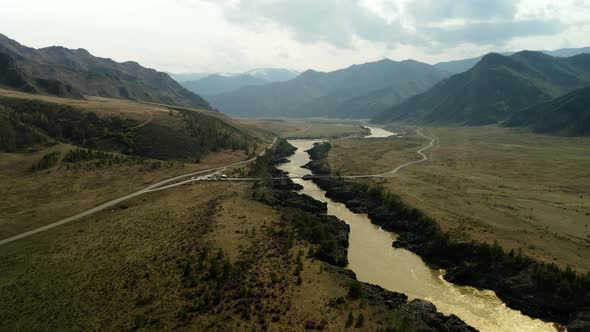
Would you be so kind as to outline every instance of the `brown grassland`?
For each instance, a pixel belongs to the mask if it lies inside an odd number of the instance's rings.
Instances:
[[[247,121],[243,121],[231,118],[222,113],[204,110],[190,109],[179,107],[160,104],[138,102],[127,100],[90,96],[85,96],[84,99],[74,99],[30,94],[11,90],[8,90],[0,88],[0,97],[16,98],[23,99],[33,99],[58,104],[70,106],[82,111],[91,112],[95,113],[100,117],[117,116],[139,122],[141,126],[153,121],[175,127],[183,124],[178,121],[178,117],[172,116],[177,114],[176,110],[180,109],[198,112],[221,119],[226,122],[246,131],[256,138],[270,141],[271,132],[264,126],[254,126]]]
[[[94,167],[94,162],[83,162],[75,168],[60,164],[45,171],[31,172],[31,166],[39,161],[45,154],[56,151],[63,157],[68,151],[78,147],[60,143],[48,137],[50,144],[39,146],[17,153],[0,152],[0,190],[3,198],[0,202],[0,240],[62,219],[143,188],[152,183],[175,176],[200,170],[212,168],[247,159],[247,155],[242,151],[223,150],[206,154],[198,164],[174,161],[170,162],[162,161],[160,167],[155,168],[151,165],[158,160],[146,160],[141,164],[130,162],[104,167]],[[76,107],[77,110],[95,112],[99,117],[116,116],[133,120],[143,125],[153,122],[172,128],[182,128],[184,124],[177,112],[163,105],[147,104],[129,101],[96,97],[87,97],[83,100],[34,95],[13,91],[0,89],[0,96],[13,98],[34,99]],[[242,129],[259,142],[256,153],[261,152],[272,140],[272,134],[265,130],[230,119],[219,113],[207,111],[193,110],[218,117],[231,124]],[[158,141],[159,137],[153,137],[153,141]]]
[[[251,199],[251,183],[202,182],[142,195],[73,222],[3,245],[0,256],[0,331],[38,330],[184,330],[247,331],[267,329],[274,330],[305,330],[307,325],[321,325],[327,330],[342,331],[351,312],[356,319],[362,313],[365,327],[374,330],[379,326],[394,324],[394,319],[384,305],[368,305],[362,300],[350,299],[337,305],[333,301],[348,294],[351,279],[341,275],[328,265],[306,256],[312,246],[300,240],[287,247],[287,235],[293,232],[277,211]],[[208,153],[198,164],[156,160],[128,161],[99,166],[93,161],[70,164],[60,163],[47,169],[34,172],[30,168],[49,152],[59,152],[61,157],[76,147],[49,139],[51,143],[16,153],[0,153],[0,238],[6,238],[67,217],[173,176],[220,166],[247,159],[246,152],[226,150]],[[120,116],[137,121],[141,126],[154,121],[170,126],[181,125],[173,109],[158,105],[91,97],[83,101],[31,95],[2,90],[0,95],[15,98],[33,98],[68,105],[103,116]],[[256,153],[261,152],[272,139],[272,128],[252,123],[225,119],[260,141]],[[243,174],[248,168],[240,167]]]
[[[242,151],[223,151],[208,154],[199,164],[176,162],[162,162],[164,166],[153,170],[151,166],[154,161],[148,160],[141,164],[131,162],[99,168],[92,167],[92,162],[84,163],[80,169],[68,169],[62,164],[48,170],[31,172],[31,166],[40,160],[44,154],[58,150],[63,158],[67,151],[76,147],[70,145],[60,144],[53,147],[30,153],[0,153],[0,191],[4,194],[0,206],[0,238],[6,238],[62,219],[141,189],[157,181],[186,173],[220,166],[247,158]]]
[[[358,300],[350,300],[341,305],[328,305],[330,300],[347,295],[348,285],[323,263],[304,256],[300,285],[294,273],[299,252],[308,252],[308,244],[297,241],[287,253],[280,253],[281,226],[279,213],[265,205],[252,201],[249,184],[208,182],[147,194],[133,199],[120,206],[3,246],[0,255],[0,330],[53,330],[67,327],[71,330],[128,330],[132,329],[161,330],[178,329],[182,330],[249,331],[265,327],[271,330],[304,330],[309,321],[324,322],[326,330],[343,331],[349,312],[364,314],[366,328],[374,330],[393,318],[387,316],[385,308],[364,305]],[[212,277],[213,265],[219,257],[225,257],[222,271]],[[235,272],[241,266],[242,275]]]
[[[425,128],[423,132],[440,138],[434,148],[427,151],[430,161],[409,166],[394,176],[375,180],[389,188],[407,203],[436,218],[442,227],[457,240],[497,241],[508,250],[521,248],[524,253],[538,259],[563,266],[569,265],[582,272],[590,271],[590,206],[590,139],[539,135],[493,126],[479,127],[439,127]],[[329,158],[333,171],[344,175],[365,174],[376,174],[388,171],[408,161],[420,159],[415,151],[429,142],[414,133],[400,138],[370,139],[345,139],[333,140]]]

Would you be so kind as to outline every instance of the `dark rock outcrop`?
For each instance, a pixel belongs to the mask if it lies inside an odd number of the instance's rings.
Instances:
[[[299,194],[292,192],[276,192],[274,197],[277,197],[284,207],[290,207],[298,209],[315,214],[325,214],[327,211],[327,204],[316,200],[309,196],[304,194]]]
[[[348,264],[348,254],[349,240],[350,226],[343,221],[333,216],[322,215],[318,216],[322,224],[326,226],[331,234],[336,243],[330,247],[324,248],[321,245],[319,249],[316,253],[315,257],[330,264],[341,267],[346,267]]]
[[[478,331],[475,329],[467,325],[458,317],[454,315],[446,316],[437,311],[435,304],[419,299],[415,299],[400,308],[398,316],[413,323],[414,330],[419,331],[431,331],[435,332],[442,331]]]

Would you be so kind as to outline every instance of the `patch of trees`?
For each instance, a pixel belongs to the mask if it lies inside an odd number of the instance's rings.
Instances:
[[[296,148],[289,144],[287,140],[281,138],[276,141],[272,148],[268,149],[264,155],[257,157],[250,168],[249,174],[250,176],[263,178],[268,176],[268,168],[277,162],[283,159],[288,156],[292,155],[296,150]]]
[[[310,256],[333,265],[343,267],[348,264],[347,256],[348,240],[348,234],[349,230],[346,224],[334,217],[323,215],[318,215],[295,208],[283,208],[281,211],[282,219],[288,224],[292,226],[297,238],[311,243],[312,247],[308,254]]]
[[[117,155],[107,152],[101,151],[95,151],[88,149],[72,149],[67,152],[62,161],[66,163],[74,163],[87,161],[98,160],[114,160],[118,159],[122,160],[126,157],[121,157]]]
[[[369,185],[365,183],[353,183],[350,188],[354,195],[367,195],[369,201],[374,202],[376,205],[373,210],[388,213],[388,217],[408,221],[402,224],[391,225],[394,227],[402,227],[404,231],[408,231],[421,237],[430,244],[429,250],[435,253],[438,249],[445,248],[449,243],[449,238],[448,234],[444,233],[436,221],[419,210],[405,204],[398,196],[393,194],[381,185]],[[399,231],[401,229],[391,229]]]
[[[319,160],[325,158],[328,154],[331,149],[331,145],[328,141],[323,143],[319,143],[314,145],[314,147],[308,150],[307,151],[309,155],[311,160]]]
[[[132,153],[143,157],[168,160],[182,160],[197,163],[208,153],[226,149],[241,150],[247,155],[254,149],[254,140],[247,135],[223,121],[212,116],[202,114],[194,111],[183,110],[178,112],[182,118],[182,128],[176,128],[156,122],[152,122],[138,128],[120,133],[119,139],[126,144],[128,153]]]
[[[204,150],[209,150],[216,151],[220,149],[243,150],[248,154],[250,150],[250,142],[252,138],[245,134],[240,130],[217,118],[212,116],[208,116],[192,111],[184,110],[180,112],[186,125],[189,136]]]
[[[56,166],[59,160],[60,153],[58,152],[53,152],[45,154],[37,163],[36,163],[32,165],[31,170],[33,172],[35,172],[48,169],[53,167]]]
[[[113,137],[117,133],[134,124],[134,122],[117,117],[98,117],[95,113],[89,112],[82,112],[69,106],[35,100],[1,98],[0,103],[7,109],[8,117],[11,121],[41,130],[46,134],[54,139],[79,145],[90,146],[100,146],[100,139]]]
[[[148,158],[168,160],[184,160],[198,163],[207,152],[225,149],[242,150],[248,156],[255,148],[255,140],[238,129],[215,117],[188,110],[179,111],[182,117],[179,127],[154,121],[140,127],[134,128],[139,123],[120,117],[100,117],[92,112],[84,112],[70,106],[30,99],[0,98],[0,149],[7,151],[16,151],[45,141],[39,134],[46,135],[56,140],[94,149],[112,151],[120,151],[126,154]]]
[[[109,166],[124,164],[137,164],[147,166],[152,170],[159,169],[163,166],[168,167],[172,167],[173,163],[169,162],[153,161],[151,163],[143,159],[136,156],[123,155],[107,152],[88,149],[82,149],[78,148],[76,149],[72,149],[68,151],[62,160],[62,163],[71,164],[75,164],[73,167],[74,169],[83,167],[81,163],[94,162],[90,164],[86,164],[86,166],[91,166],[97,168],[101,168]],[[72,168],[69,164],[66,169]]]
[[[19,151],[31,146],[44,143],[46,140],[26,126],[10,118],[10,109],[0,105],[0,151],[13,152]]]
[[[149,161],[138,157],[111,153],[102,151],[87,149],[76,148],[68,151],[61,160],[62,167],[65,163],[66,170],[88,169],[86,170],[98,169],[115,165],[140,165],[139,171],[148,170],[156,170],[165,167],[173,167],[174,163],[170,162],[154,161]],[[31,167],[32,171],[37,171],[47,169],[55,166],[60,163],[59,157],[61,153],[55,152],[44,155],[42,159]]]

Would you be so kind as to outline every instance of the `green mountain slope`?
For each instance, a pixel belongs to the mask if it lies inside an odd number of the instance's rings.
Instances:
[[[472,69],[464,73],[453,76],[441,82],[426,92],[415,96],[377,115],[372,121],[377,122],[406,121],[468,124],[473,125],[495,123],[506,119],[516,112],[535,104],[547,101],[581,87],[588,85],[590,81],[590,54],[584,54],[568,58],[556,58],[540,52],[523,51],[510,56],[504,56],[492,53],[487,55]]]
[[[483,56],[473,58],[449,61],[445,62],[441,62],[434,64],[435,67],[453,74],[458,74],[466,71],[470,69],[478,63],[483,57]],[[568,48],[560,49],[552,51],[540,51],[546,54],[557,57],[569,57],[577,55],[586,53],[590,53],[590,47],[586,47],[582,48]],[[517,52],[503,52],[502,55],[509,56]]]
[[[445,73],[429,65],[410,60],[399,62],[386,59],[381,61],[352,66],[348,68],[326,73],[309,70],[303,73],[293,80],[258,86],[245,87],[233,92],[210,96],[209,100],[222,111],[233,116],[248,117],[328,117],[351,118],[368,118],[374,114],[370,107],[374,102],[394,104],[412,95],[424,91],[445,77]],[[377,99],[371,98],[372,93],[381,94]]]
[[[508,126],[522,126],[531,128],[535,132],[577,136],[586,136],[590,135],[590,87],[586,87],[572,92],[548,102],[531,107],[515,114],[504,123]]]
[[[95,57],[83,49],[73,50],[60,47],[50,47],[39,49],[28,48],[0,34],[0,85],[6,87],[29,93],[45,94],[66,97],[79,97],[83,95],[97,96],[167,104],[204,109],[211,109],[209,103],[199,96],[185,89],[166,74],[152,69],[145,68],[134,62],[117,63],[113,60]]]

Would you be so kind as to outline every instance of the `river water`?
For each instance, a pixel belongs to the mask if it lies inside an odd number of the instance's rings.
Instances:
[[[492,291],[451,284],[443,279],[443,271],[435,270],[426,265],[419,256],[407,250],[392,247],[396,234],[384,231],[371,223],[366,214],[355,214],[343,204],[335,202],[325,196],[325,192],[312,182],[299,179],[292,179],[296,183],[300,184],[305,188],[298,192],[305,194],[328,204],[328,214],[336,216],[350,225],[350,244],[348,252],[349,268],[354,271],[360,281],[378,285],[386,289],[406,294],[410,299],[419,298],[433,302],[439,311],[445,314],[455,314],[467,323],[481,331],[554,331],[558,330],[552,324],[528,317],[515,310],[508,308]],[[311,161],[306,151],[321,140],[292,140],[288,142],[299,149],[289,158],[290,162],[279,166],[280,169],[294,176],[304,176],[312,172],[301,167]],[[387,137],[394,134],[381,129],[369,127],[373,133],[366,138]]]

